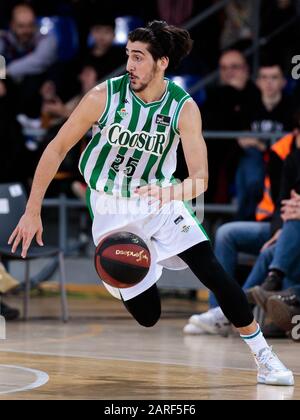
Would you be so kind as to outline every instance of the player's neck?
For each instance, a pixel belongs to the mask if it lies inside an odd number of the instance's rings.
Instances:
[[[150,82],[146,89],[140,92],[135,92],[136,96],[138,96],[142,101],[146,103],[150,103],[158,101],[160,101],[164,95],[166,91],[167,83],[167,81],[163,79],[158,80],[158,81],[154,79],[152,82]]]

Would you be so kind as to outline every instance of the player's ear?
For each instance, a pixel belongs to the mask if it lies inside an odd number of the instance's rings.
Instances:
[[[163,57],[159,59],[159,63],[160,67],[163,71],[166,71],[169,65],[169,58],[167,57]]]

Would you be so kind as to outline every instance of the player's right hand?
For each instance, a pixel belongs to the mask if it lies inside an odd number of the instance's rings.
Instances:
[[[17,226],[11,235],[8,241],[8,245],[12,245],[11,253],[15,253],[18,246],[22,241],[22,250],[21,254],[22,258],[26,258],[28,250],[34,237],[36,236],[36,240],[39,246],[44,246],[42,238],[43,229],[42,222],[40,215],[34,215],[27,213],[25,213],[20,220]]]

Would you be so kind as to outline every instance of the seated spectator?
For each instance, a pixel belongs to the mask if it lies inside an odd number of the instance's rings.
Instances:
[[[57,58],[57,43],[55,37],[51,35],[41,35],[36,25],[36,17],[32,8],[27,4],[22,4],[14,7],[11,18],[9,30],[0,32],[0,54],[5,57],[7,64],[7,75],[17,83],[18,87],[20,104],[20,110],[29,112],[28,108],[31,108],[32,112],[37,112],[38,105],[36,93],[41,85],[45,73],[55,62]]]
[[[230,275],[235,276],[238,258],[238,253],[243,252],[254,255],[261,253],[255,265],[243,287],[246,290],[257,285],[264,283],[264,287],[269,290],[283,287],[288,287],[298,282],[300,278],[300,268],[296,258],[299,253],[299,221],[292,221],[286,218],[291,216],[294,200],[299,198],[294,190],[300,194],[300,114],[296,114],[295,128],[292,144],[287,136],[281,140],[281,148],[292,150],[284,162],[281,187],[277,207],[273,214],[272,223],[267,221],[255,222],[236,222],[223,225],[217,232],[215,247],[215,254],[225,269]],[[189,324],[185,328],[185,333],[200,333],[204,331],[215,334],[219,333],[224,334],[228,332],[229,324],[213,295],[210,295],[210,305],[212,309],[203,314],[191,316]],[[276,259],[269,258],[274,251],[270,247],[276,243]],[[292,202],[287,201],[292,193]],[[282,208],[283,220],[279,217]],[[282,283],[284,277],[286,282]]]
[[[271,320],[276,326],[290,335],[294,341],[300,342],[299,330],[300,302],[300,286],[297,286],[281,292],[273,292],[268,296],[266,305],[266,309],[267,313]],[[297,327],[297,331],[294,331],[294,327]],[[297,316],[297,320],[293,317]],[[295,323],[295,320],[297,322],[297,326]]]
[[[88,64],[83,66],[83,67],[79,74],[78,79],[80,83],[80,89],[79,93],[68,101],[64,103],[57,94],[55,84],[49,80],[42,86],[41,93],[43,101],[42,104],[42,123],[43,127],[48,129],[49,127],[60,126],[67,120],[85,94],[97,85],[98,81],[98,75],[96,70],[93,66]]]
[[[241,130],[244,128],[242,115],[242,111],[248,103],[250,106],[258,101],[259,96],[259,92],[256,86],[250,79],[250,75],[248,63],[242,53],[236,50],[228,50],[221,55],[219,62],[220,77],[219,84],[207,91],[207,99],[201,111],[203,118],[203,125],[205,130],[230,131]],[[229,194],[229,185],[233,183],[239,157],[239,149],[235,141],[227,140],[206,139],[208,150],[208,154],[210,173],[209,187],[205,198],[209,202],[225,203],[230,201]]]
[[[115,34],[115,18],[102,15],[100,16],[95,16],[90,31],[90,37],[89,41],[90,45],[87,54],[84,56],[83,63],[89,63],[96,69],[100,80],[107,78],[107,76],[121,66],[121,65],[126,63],[126,58],[125,49],[113,45]]]
[[[286,80],[280,65],[270,61],[261,64],[256,82],[262,96],[257,103],[246,104],[243,111],[244,123],[244,129],[255,132],[270,133],[282,132],[291,130],[291,125],[292,105],[290,100],[284,96],[283,91],[286,84]],[[236,179],[237,196],[238,204],[238,218],[241,220],[253,220],[255,215],[255,209],[261,197],[265,175],[265,153],[268,149],[268,144],[264,141],[254,138],[240,138],[238,142],[243,151],[238,168]]]
[[[76,95],[68,101],[64,103],[57,93],[55,84],[49,80],[42,86],[41,93],[43,100],[42,107],[41,124],[48,131],[42,140],[40,154],[48,144],[51,139],[57,134],[62,125],[71,114],[79,103],[85,94],[97,85],[98,81],[98,75],[96,70],[92,65],[88,64],[83,66],[79,74],[78,79],[80,83],[80,89],[77,95]],[[48,196],[55,196],[61,192],[71,195],[74,193],[72,185],[78,177],[78,162],[81,152],[82,145],[78,144],[70,153],[63,163],[48,192]]]
[[[262,287],[267,290],[272,290],[274,291],[289,287],[299,282],[300,276],[300,221],[296,219],[299,212],[298,208],[300,204],[300,140],[298,146],[288,157],[285,162],[284,166],[280,197],[280,204],[277,209],[273,218],[272,224],[273,236],[265,245],[259,258],[250,276],[243,287],[248,291],[248,295],[251,299],[252,291],[252,287],[263,282]],[[273,244],[275,246],[270,249]]]

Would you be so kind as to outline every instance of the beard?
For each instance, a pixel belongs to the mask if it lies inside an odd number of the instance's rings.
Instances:
[[[139,86],[135,85],[131,80],[130,85],[131,89],[136,93],[140,93],[144,91],[149,85],[153,80],[155,77],[157,69],[157,67],[156,63],[155,63],[151,72],[149,76],[147,81],[140,82]],[[136,79],[134,80],[138,80],[140,79]]]
[[[138,87],[133,86],[132,82],[131,84],[131,88],[135,93],[139,93],[142,92],[148,87],[149,83],[143,83]]]

